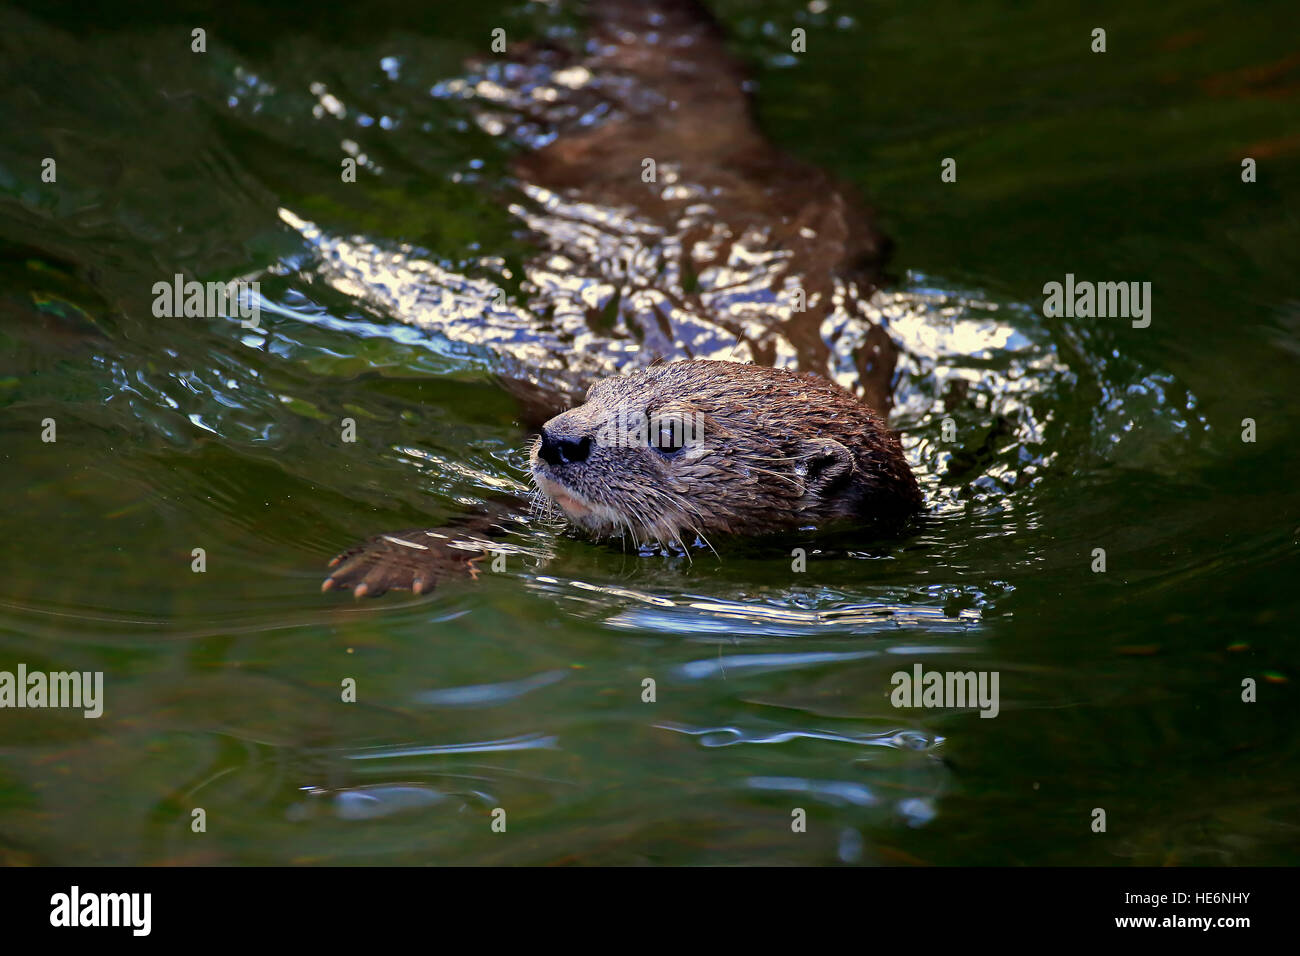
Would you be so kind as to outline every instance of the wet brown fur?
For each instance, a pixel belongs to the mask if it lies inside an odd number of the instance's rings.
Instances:
[[[532,446],[532,473],[544,491],[557,487],[579,503],[565,512],[578,524],[598,534],[631,534],[632,538],[684,544],[716,534],[752,534],[822,526],[838,521],[895,525],[921,508],[921,495],[896,438],[876,412],[846,390],[814,375],[715,360],[664,364],[594,384],[585,403],[552,419],[544,428],[552,439],[570,442],[592,439],[584,460],[551,464],[539,457],[540,440]],[[698,422],[698,439],[679,449],[662,451],[654,446],[655,421]]]

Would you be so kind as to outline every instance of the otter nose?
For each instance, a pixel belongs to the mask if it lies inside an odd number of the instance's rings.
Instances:
[[[541,433],[541,443],[538,453],[541,458],[548,463],[555,466],[567,463],[576,463],[587,460],[593,440],[588,435],[577,441],[554,437],[544,428]]]

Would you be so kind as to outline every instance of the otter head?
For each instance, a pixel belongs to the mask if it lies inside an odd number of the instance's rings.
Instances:
[[[630,533],[634,541],[653,540],[681,545],[716,532],[752,534],[811,527],[839,519],[897,522],[920,509],[922,498],[896,438],[873,411],[847,391],[815,376],[730,362],[692,361],[657,366],[592,385],[583,404],[549,420],[531,449],[531,471],[538,490],[576,524],[600,535]]]

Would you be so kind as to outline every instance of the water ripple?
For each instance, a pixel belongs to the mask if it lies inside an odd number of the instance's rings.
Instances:
[[[346,755],[349,760],[377,760],[407,757],[471,753],[481,753],[543,749],[558,749],[558,737],[553,735],[529,734],[511,738],[459,744],[430,745],[417,747],[381,748]]]
[[[750,731],[732,726],[693,728],[683,724],[666,723],[654,725],[659,728],[700,738],[701,745],[707,747],[723,747],[741,744],[777,744],[802,739],[808,739],[851,744],[868,747],[881,747],[910,751],[931,751],[943,744],[943,737],[916,730],[897,729],[876,733],[849,733],[821,730],[778,730],[766,732]]]

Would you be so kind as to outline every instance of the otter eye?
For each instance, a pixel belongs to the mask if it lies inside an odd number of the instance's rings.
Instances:
[[[662,455],[671,456],[680,452],[686,445],[691,436],[687,432],[687,422],[683,417],[672,414],[651,416],[650,438],[652,447]]]

